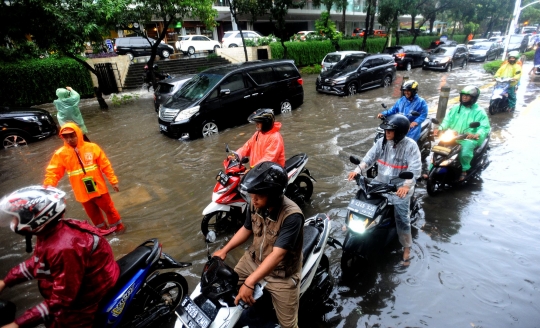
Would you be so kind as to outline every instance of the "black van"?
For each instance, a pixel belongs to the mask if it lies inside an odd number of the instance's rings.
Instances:
[[[133,57],[142,56],[146,56],[151,55],[151,45],[146,38],[142,37],[126,37],[124,38],[116,38],[114,44],[114,51],[119,55],[128,55],[132,61]],[[169,58],[170,55],[174,53],[174,48],[164,43],[159,43],[157,51],[157,55],[159,55],[161,59]],[[150,42],[153,44],[157,41],[149,37]]]
[[[248,116],[258,108],[272,108],[276,114],[289,111],[303,103],[304,94],[302,78],[292,60],[262,60],[249,62],[225,65],[208,69],[198,74],[190,80],[164,104],[160,106],[158,122],[160,131],[172,137],[193,138],[201,136],[205,137],[215,134],[219,131],[231,126],[247,123]]]

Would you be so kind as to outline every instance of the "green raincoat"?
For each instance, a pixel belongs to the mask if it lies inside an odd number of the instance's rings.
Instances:
[[[455,131],[459,134],[469,133],[472,134],[479,134],[479,140],[469,139],[456,141],[462,145],[462,147],[459,158],[463,168],[463,171],[468,171],[470,168],[470,163],[473,157],[475,148],[481,145],[487,136],[490,130],[490,124],[489,119],[484,109],[477,104],[474,104],[470,107],[468,107],[458,104],[451,108],[448,114],[440,125],[439,130],[443,131],[449,129]],[[469,128],[469,124],[473,122],[479,122],[480,126],[476,128]]]
[[[83,134],[87,134],[88,132],[78,106],[80,101],[80,96],[73,88],[71,92],[64,88],[60,88],[55,91],[58,99],[53,102],[57,110],[57,118],[60,126],[64,126],[66,123],[71,122],[75,123],[82,130]]]

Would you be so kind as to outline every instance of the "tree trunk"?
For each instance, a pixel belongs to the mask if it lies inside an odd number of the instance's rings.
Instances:
[[[245,61],[248,62],[248,58],[247,51],[242,30],[237,19],[236,7],[233,7],[233,1],[230,1],[229,4],[230,13],[231,13],[240,33],[244,51],[245,57]]]
[[[371,14],[371,6],[372,2],[370,1],[368,1],[368,6],[366,16],[365,32],[364,33],[363,40],[361,48],[362,51],[366,51],[365,50],[367,43],[367,38],[369,33],[369,29]]]
[[[66,55],[81,64],[93,74],[96,76],[98,83],[98,87],[94,87],[94,91],[96,94],[97,99],[101,109],[108,109],[108,106],[102,96],[101,88],[100,87],[102,83],[102,82],[96,70],[89,64],[84,60],[71,53],[67,53]]]
[[[342,27],[341,31],[343,36],[345,36],[345,32],[346,14],[346,2],[345,0],[343,4],[342,15],[342,22],[341,27]]]

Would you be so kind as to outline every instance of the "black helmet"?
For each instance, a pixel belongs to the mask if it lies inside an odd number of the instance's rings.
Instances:
[[[408,90],[412,92],[412,96],[416,95],[418,91],[418,82],[414,80],[407,80],[402,86],[401,90],[403,91]]]
[[[394,141],[396,144],[404,138],[407,134],[409,130],[410,124],[409,120],[404,115],[400,114],[396,114],[391,116],[380,125],[380,128],[387,130],[395,130]]]
[[[201,278],[201,293],[212,300],[217,301],[220,297],[226,293],[232,293],[236,291],[239,278],[238,274],[224,262],[221,258],[214,256],[205,265]]]
[[[249,116],[247,120],[251,123],[256,122],[261,122],[262,124],[262,132],[266,132],[272,129],[273,126],[275,121],[275,118],[273,110],[269,108],[260,108]]]
[[[285,169],[278,164],[269,161],[265,161],[258,164],[245,175],[241,183],[241,191],[246,193],[267,195],[273,198],[279,198],[283,196],[288,183],[288,177]]]
[[[461,90],[460,95],[460,103],[468,107],[471,106],[476,103],[480,95],[480,89],[474,86],[467,86]],[[462,95],[467,95],[471,96],[471,100],[465,103],[462,99]]]
[[[153,70],[158,70],[159,68],[160,67],[156,64],[153,65]]]

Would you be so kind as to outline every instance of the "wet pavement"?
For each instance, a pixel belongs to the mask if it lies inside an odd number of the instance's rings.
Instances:
[[[540,87],[540,77],[535,80],[524,75],[518,94],[518,105],[514,114],[505,113],[490,117],[492,126],[490,158],[492,162],[479,179],[462,187],[445,191],[434,197],[428,196],[422,182],[417,188],[425,214],[415,225],[412,264],[407,268],[400,267],[400,251],[390,253],[352,282],[340,282],[340,249],[326,249],[336,283],[324,315],[300,318],[302,327],[375,327],[416,326],[447,327],[538,327],[540,293],[539,216],[540,207],[536,193],[540,188],[539,172],[536,168],[540,102],[537,98]],[[159,133],[150,93],[140,91],[141,97],[131,104],[102,111],[95,101],[86,101],[81,107],[91,140],[103,147],[120,181],[120,192],[111,194],[128,230],[125,234],[108,238],[118,259],[148,238],[158,237],[166,252],[177,260],[192,262],[194,266],[178,271],[186,277],[191,291],[198,282],[206,257],[206,249],[200,229],[202,211],[210,201],[216,173],[221,169],[227,143],[234,149],[240,147],[254,131],[254,126],[248,124],[227,130],[212,138],[183,141],[168,138]],[[440,86],[451,86],[451,102],[455,103],[459,90],[467,84],[483,86],[479,104],[487,109],[491,91],[490,78],[477,63],[449,73],[415,70],[409,72],[399,71],[397,79],[390,88],[364,91],[353,97],[338,97],[315,93],[315,76],[304,76],[305,102],[300,108],[276,118],[281,123],[287,158],[301,152],[309,154],[308,168],[317,180],[311,202],[304,207],[306,217],[322,212],[328,213],[333,221],[331,236],[342,241],[345,235],[341,230],[348,202],[357,188],[354,183],[345,181],[346,174],[354,168],[348,160],[350,153],[362,156],[371,148],[381,102],[391,106],[400,96],[399,86],[404,75],[420,82],[420,93],[428,102],[430,109],[436,110]],[[18,149],[0,152],[0,195],[28,185],[42,183],[46,166],[55,149],[62,145],[60,138],[55,137]],[[4,276],[8,269],[25,259],[23,238],[2,227],[0,231],[0,276]],[[20,311],[41,301],[33,282],[5,291],[0,297],[16,302]],[[68,181],[65,177],[58,186],[68,192],[68,217],[87,219],[82,206],[75,201]],[[241,256],[243,249],[230,253],[227,262],[233,266]],[[222,246],[228,240],[222,237],[212,248]],[[526,64],[523,71],[527,73],[531,67]]]

